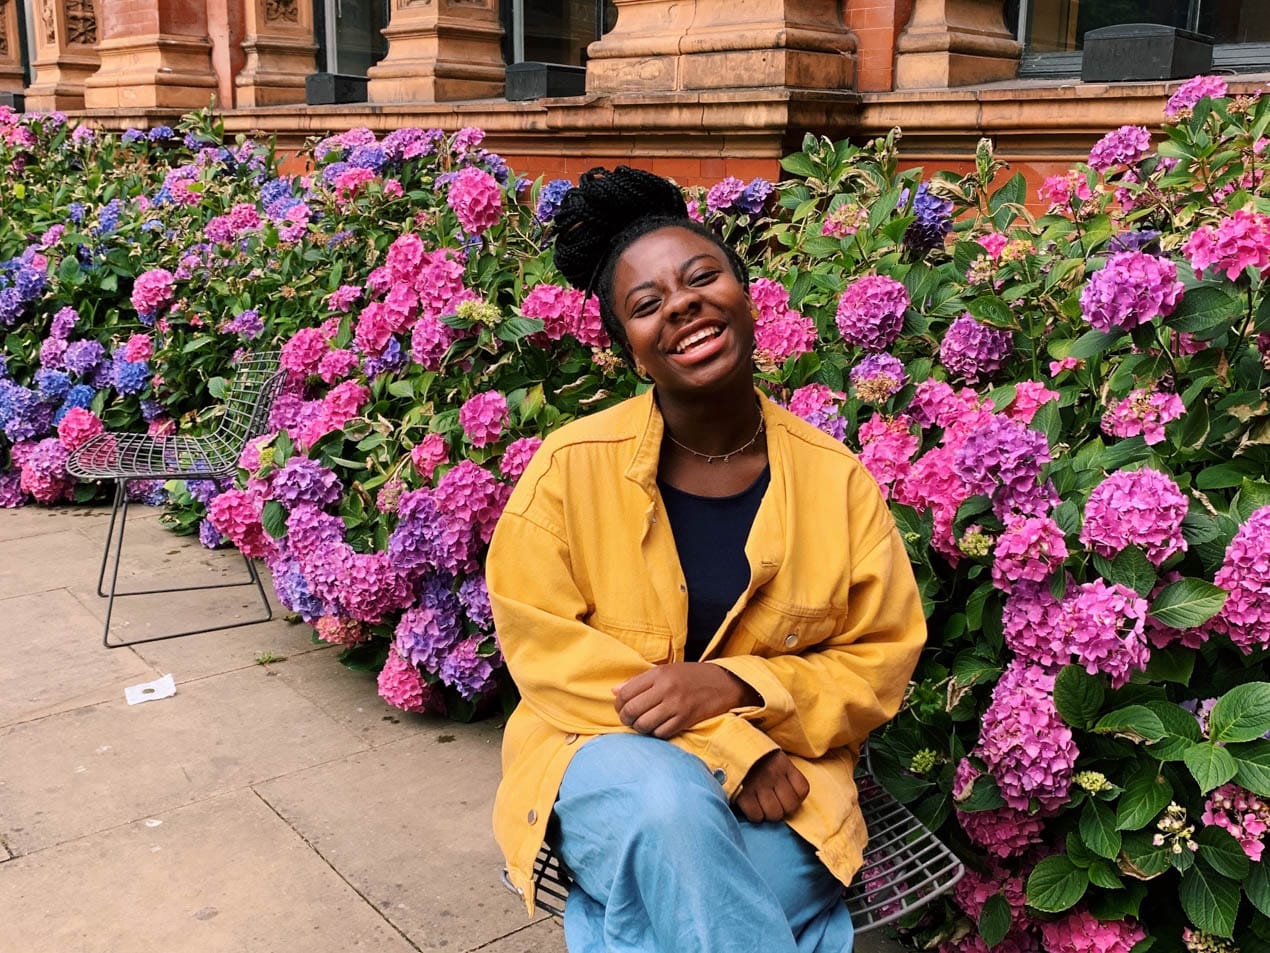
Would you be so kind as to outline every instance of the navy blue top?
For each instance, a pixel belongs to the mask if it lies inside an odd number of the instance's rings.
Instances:
[[[757,511],[770,481],[770,467],[766,467],[752,485],[738,494],[721,497],[700,496],[677,489],[662,481],[658,483],[673,533],[688,592],[688,612],[685,660],[698,661],[726,614],[749,585],[750,569],[744,548]]]

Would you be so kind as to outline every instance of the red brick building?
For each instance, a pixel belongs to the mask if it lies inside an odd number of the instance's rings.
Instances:
[[[1156,124],[1173,81],[1080,81],[1085,34],[1100,27],[1145,21],[1213,36],[1213,70],[1231,74],[1233,88],[1252,92],[1270,78],[1270,14],[1259,0],[0,0],[0,91],[23,95],[26,108],[82,111],[107,128],[145,127],[213,101],[224,112],[227,130],[276,134],[283,149],[297,149],[307,137],[357,125],[386,130],[402,126],[483,126],[491,144],[521,171],[571,175],[600,162],[630,161],[693,183],[724,176],[777,175],[776,160],[809,132],[864,139],[900,125],[906,162],[948,168],[966,162],[980,136],[991,136],[999,154],[1034,180],[1081,158],[1101,132],[1125,123]],[[509,101],[505,90],[532,81],[552,83],[545,98]],[[1124,77],[1144,64],[1132,54],[1123,57]],[[306,82],[310,101],[353,98],[361,101],[306,106]]]

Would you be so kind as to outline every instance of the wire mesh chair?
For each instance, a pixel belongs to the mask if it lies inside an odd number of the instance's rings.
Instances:
[[[871,773],[864,758],[855,779],[869,838],[861,868],[843,894],[857,935],[888,924],[952,889],[965,873],[964,865],[934,834],[880,785]],[[574,878],[550,845],[544,844],[535,861],[532,878],[535,888],[535,907],[551,915],[561,917]],[[509,891],[520,894],[503,868],[502,883]]]
[[[109,649],[182,637],[217,630],[257,624],[271,620],[273,611],[252,558],[243,556],[249,578],[242,581],[119,592],[117,587],[120,559],[128,509],[127,487],[132,481],[179,479],[221,480],[234,475],[239,457],[247,442],[265,431],[271,407],[282,387],[286,372],[279,369],[279,351],[250,354],[238,361],[217,428],[204,436],[160,435],[107,432],[95,436],[70,454],[66,470],[80,479],[113,480],[116,485],[107,536],[97,583],[97,596],[108,599],[101,643]],[[110,629],[115,597],[240,587],[255,585],[266,614],[260,618],[125,641],[110,641]],[[113,565],[108,588],[103,589],[113,544]]]

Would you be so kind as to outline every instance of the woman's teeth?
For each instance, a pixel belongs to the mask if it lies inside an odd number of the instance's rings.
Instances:
[[[675,348],[674,353],[678,354],[682,354],[699,344],[718,336],[723,330],[718,327],[704,329],[691,335],[683,341]]]

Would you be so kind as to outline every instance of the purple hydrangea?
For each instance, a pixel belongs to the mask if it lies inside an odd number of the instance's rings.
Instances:
[[[224,324],[222,330],[227,333],[237,334],[245,340],[253,340],[264,332],[264,323],[258,311],[254,309],[247,309],[242,312]]]
[[[1118,167],[1129,167],[1134,165],[1150,151],[1151,143],[1150,133],[1144,126],[1125,125],[1104,135],[1089,153],[1089,166],[1100,173]]]
[[[442,569],[455,570],[448,544],[450,520],[438,510],[429,487],[406,492],[399,498],[397,508],[398,524],[389,537],[387,550],[394,562],[403,572],[416,574]]]
[[[490,631],[493,627],[492,609],[484,575],[473,574],[466,577],[461,584],[458,591],[458,598],[469,619],[481,630]]]
[[[19,470],[15,469],[0,473],[0,508],[15,508],[23,506],[27,499],[27,494],[21,487],[21,476]]]
[[[569,189],[573,187],[572,181],[568,179],[554,179],[543,185],[539,193],[535,214],[539,221],[545,224],[554,220],[560,209],[563,198]]]
[[[356,146],[349,155],[347,162],[349,166],[366,169],[379,172],[385,164],[386,158],[385,152],[380,146],[372,144]]]
[[[972,493],[987,495],[992,499],[994,512],[1003,520],[1011,514],[1042,515],[1055,502],[1049,490],[1038,494],[1038,477],[1042,466],[1051,459],[1045,435],[1003,415],[992,415],[986,422],[969,433],[953,457],[954,470]]]
[[[738,178],[729,176],[717,183],[708,190],[706,201],[707,209],[713,213],[723,213],[729,211],[743,194],[746,187],[744,182]]]
[[[330,608],[319,598],[310,592],[299,563],[296,559],[281,549],[268,562],[275,590],[280,600],[285,607],[300,615],[305,622],[313,624],[322,616],[330,614]]]
[[[438,672],[442,681],[457,690],[465,699],[475,699],[488,692],[494,686],[494,659],[479,654],[480,638],[469,638],[455,645],[444,658]]]
[[[0,291],[0,324],[7,327],[15,324],[22,316],[26,309],[26,302],[19,291],[13,287],[2,287]]]
[[[74,308],[68,307],[63,307],[56,312],[51,322],[49,332],[50,336],[64,339],[68,337],[75,325],[78,315]]]
[[[1130,330],[1155,318],[1171,314],[1183,294],[1184,286],[1177,278],[1177,267],[1172,261],[1142,252],[1121,252],[1111,256],[1103,268],[1091,276],[1081,294],[1080,300],[1083,317],[1093,328],[1106,332],[1117,330]]]
[[[868,351],[883,351],[895,341],[903,327],[904,313],[911,303],[905,286],[891,277],[880,275],[866,275],[850,283],[841,295],[836,312],[836,323],[844,341]]]
[[[51,429],[56,409],[54,405],[43,401],[35,391],[3,380],[0,384],[0,425],[9,439],[14,442],[29,440],[44,436]]]
[[[908,376],[902,362],[885,351],[868,355],[852,368],[849,375],[851,385],[859,399],[872,404],[883,404],[901,390],[908,381]]]
[[[952,215],[953,203],[951,199],[942,198],[930,192],[927,183],[918,184],[913,200],[912,211],[916,218],[905,231],[903,243],[912,250],[923,253],[942,246],[952,227]]]
[[[445,656],[463,637],[460,619],[461,608],[457,596],[452,592],[450,576],[433,575],[424,578],[418,603],[405,611],[395,629],[395,644],[402,657],[430,672],[439,672]]]
[[[204,518],[199,523],[198,532],[199,542],[207,549],[218,549],[225,545],[228,541],[224,536],[208,519]],[[275,589],[282,597],[283,589],[278,580],[280,576],[274,571],[273,580]],[[282,599],[285,606],[291,607],[284,597]]]
[[[953,376],[973,385],[989,379],[1004,367],[1013,353],[1013,338],[1009,330],[995,328],[978,322],[971,314],[965,313],[950,324],[940,344],[939,354],[941,362]]]
[[[271,496],[289,510],[301,504],[308,504],[322,508],[338,503],[342,495],[342,486],[336,474],[316,461],[306,457],[297,456],[291,458],[283,467],[273,474],[271,481]]]

